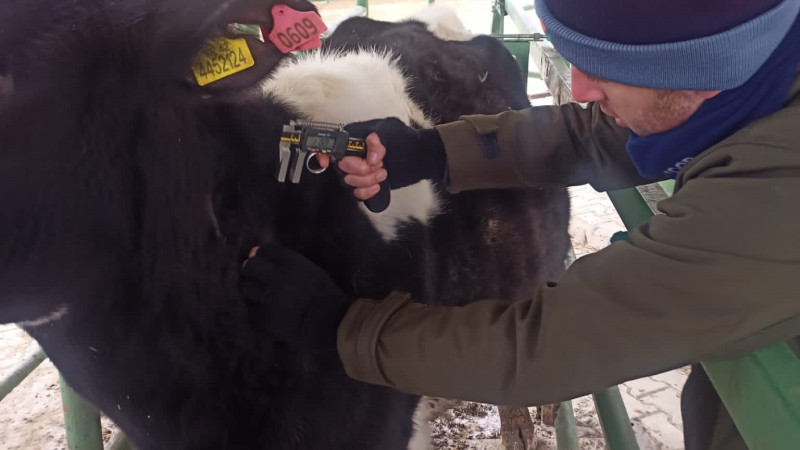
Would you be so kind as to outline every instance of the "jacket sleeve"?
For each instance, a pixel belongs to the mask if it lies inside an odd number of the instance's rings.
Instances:
[[[796,198],[800,191],[794,172],[784,180],[762,178],[764,170],[743,181],[730,180],[718,171],[708,178],[692,180],[659,206],[666,215],[659,215],[631,233],[631,242],[618,242],[597,253],[580,258],[565,273],[559,283],[543,284],[528,300],[511,303],[488,299],[462,307],[437,307],[412,303],[407,295],[395,294],[381,302],[360,299],[352,306],[339,328],[338,351],[349,375],[363,381],[385,385],[411,393],[511,405],[535,405],[571,399],[627,380],[668,370],[687,363],[741,354],[800,334],[800,307],[797,275],[800,271],[800,240],[796,239]],[[757,163],[759,155],[747,157]]]
[[[449,190],[453,192],[489,188],[560,187],[590,183],[596,190],[611,190],[651,183],[657,181],[640,176],[624,148],[630,132],[616,125],[613,119],[600,111],[598,103],[586,109],[573,103],[559,106],[543,106],[491,115],[464,116],[458,121],[436,127],[444,143],[448,161]]]

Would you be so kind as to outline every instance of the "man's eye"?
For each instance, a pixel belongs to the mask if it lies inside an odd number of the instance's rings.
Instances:
[[[603,81],[602,79],[593,75],[586,73],[585,74],[586,76],[589,81],[595,82],[599,82]]]

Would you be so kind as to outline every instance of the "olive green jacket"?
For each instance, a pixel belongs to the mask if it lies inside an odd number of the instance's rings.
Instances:
[[[800,79],[796,79],[784,108],[748,126],[710,148],[683,167],[677,178],[674,196],[658,204],[662,213],[630,233],[630,242],[617,242],[594,254],[577,259],[558,282],[540,286],[527,300],[513,303],[489,299],[462,307],[432,307],[415,303],[399,292],[380,302],[360,299],[350,308],[338,331],[338,349],[350,377],[413,393],[510,405],[544,404],[573,398],[631,379],[669,370],[687,363],[740,355],[800,334]],[[623,149],[628,133],[594,107],[585,110],[574,104],[506,112],[493,116],[472,116],[438,127],[448,154],[450,190],[529,186],[559,186],[590,183],[597,189],[615,189],[643,183]],[[479,134],[497,133],[497,154],[485,155]]]

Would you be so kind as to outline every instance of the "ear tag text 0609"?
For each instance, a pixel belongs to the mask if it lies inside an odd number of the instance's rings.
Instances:
[[[282,4],[272,6],[273,28],[267,37],[283,54],[296,50],[306,50],[319,48],[321,44],[320,35],[328,29],[319,15],[313,11],[298,11]]]

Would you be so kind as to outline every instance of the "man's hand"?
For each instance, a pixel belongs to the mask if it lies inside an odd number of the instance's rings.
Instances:
[[[336,352],[337,328],[351,302],[323,270],[298,253],[276,245],[255,247],[243,267],[239,284],[241,293],[247,301],[249,317],[256,328],[265,328],[279,339],[297,347],[327,352]]]
[[[423,129],[417,130],[407,126],[397,118],[388,118],[350,124],[344,128],[352,137],[365,138],[367,146],[367,158],[345,157],[339,163],[339,168],[347,174],[344,179],[345,183],[355,188],[354,195],[361,200],[365,200],[377,194],[380,188],[379,183],[387,179],[392,189],[399,188],[413,184],[425,179],[442,180],[446,169],[446,158],[442,141],[437,131],[433,129]],[[326,159],[319,159],[320,164],[326,167],[330,162]]]
[[[378,193],[380,188],[379,183],[387,179],[388,173],[384,166],[383,161],[386,155],[386,148],[382,143],[378,135],[374,131],[366,137],[367,155],[367,159],[350,156],[343,158],[338,167],[347,174],[344,178],[345,183],[355,188],[354,195],[361,200],[369,199]]]

